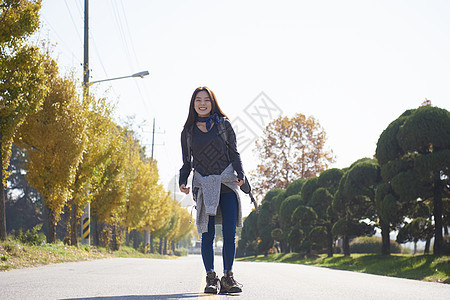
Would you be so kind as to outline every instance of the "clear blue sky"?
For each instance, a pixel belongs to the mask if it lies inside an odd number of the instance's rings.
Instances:
[[[378,137],[387,125],[407,109],[416,108],[428,97],[434,106],[450,109],[450,2],[445,0],[337,1],[206,1],[90,0],[90,49],[91,81],[126,75],[148,69],[151,75],[143,79],[124,79],[95,85],[93,91],[99,95],[107,95],[117,106],[117,118],[134,115],[138,124],[146,121],[147,125],[138,129],[144,144],[151,144],[151,123],[155,117],[158,132],[155,137],[154,157],[158,162],[162,182],[173,191],[173,178],[181,166],[180,132],[186,119],[190,97],[196,87],[206,85],[214,91],[223,110],[232,120],[238,120],[240,125],[251,138],[243,139],[251,142],[241,153],[247,173],[255,168],[257,161],[253,148],[253,137],[261,135],[261,129],[250,113],[258,108],[263,115],[262,100],[278,110],[264,118],[264,123],[280,114],[290,116],[298,113],[315,116],[328,134],[328,146],[336,156],[336,162],[332,167],[344,168],[361,157],[373,157]],[[75,70],[81,79],[81,64],[83,60],[83,0],[43,0],[41,38],[47,38],[56,44],[55,53],[62,71]]]

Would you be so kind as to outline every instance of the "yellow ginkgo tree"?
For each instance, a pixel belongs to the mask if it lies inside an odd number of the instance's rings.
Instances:
[[[48,76],[48,86],[49,90],[44,100],[41,110],[33,115],[28,116],[18,131],[18,137],[16,143],[27,150],[29,161],[27,168],[27,178],[30,184],[40,193],[43,198],[45,206],[48,210],[48,223],[47,242],[56,242],[56,225],[66,202],[70,199],[72,191],[71,187],[74,180],[76,171],[85,148],[87,119],[86,114],[86,108],[76,91],[76,81],[70,77],[61,77],[55,61],[47,56],[46,63],[46,72]]]
[[[178,226],[177,231],[173,234],[172,239],[171,247],[173,252],[175,251],[175,245],[193,231],[194,227],[194,224],[193,219],[191,215],[186,208],[184,208],[179,205],[177,207],[177,212],[179,216],[179,222],[180,226]]]
[[[121,223],[124,217],[126,209],[126,205],[130,190],[129,167],[130,158],[129,137],[124,129],[117,127],[112,135],[113,141],[108,149],[107,156],[106,167],[101,178],[97,189],[91,203],[91,218],[94,223],[100,223],[111,224],[114,231],[117,224]],[[94,231],[94,244],[98,238],[97,232]],[[118,244],[115,234],[113,236],[113,244]]]
[[[152,223],[160,209],[158,195],[159,197],[158,188],[158,172],[155,164],[150,160],[144,161],[140,159],[130,163],[133,163],[136,173],[132,181],[129,198],[128,200],[125,221],[125,226],[130,230],[136,229],[137,230],[143,230]]]
[[[115,147],[116,138],[114,134],[117,125],[112,120],[111,113],[112,109],[107,103],[105,98],[96,99],[91,96],[88,103],[89,109],[87,113],[88,124],[86,129],[87,139],[86,147],[83,152],[82,157],[78,166],[72,188],[73,192],[72,197],[68,204],[71,212],[69,229],[70,235],[71,245],[77,245],[77,224],[87,202],[91,201],[100,189],[102,178],[110,161],[110,149]]]
[[[160,236],[169,219],[170,212],[172,208],[171,201],[170,203],[171,198],[162,185],[158,184],[154,189],[151,194],[150,201],[145,202],[145,208],[146,214],[144,230],[148,230],[150,233],[150,250],[153,254],[154,250],[154,238]]]
[[[6,224],[4,192],[6,176],[5,171],[8,167],[12,143],[15,133],[28,114],[34,113],[41,107],[46,89],[46,79],[43,62],[43,56],[38,47],[28,44],[28,39],[39,27],[39,11],[41,7],[41,1],[28,0],[0,0],[0,147],[1,151],[0,160],[0,240],[6,239]]]

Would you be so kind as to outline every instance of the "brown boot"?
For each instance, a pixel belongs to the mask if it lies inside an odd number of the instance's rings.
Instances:
[[[228,276],[223,276],[220,281],[221,288],[220,293],[238,293],[242,292],[242,284],[238,283],[234,278],[233,276],[233,272],[229,271],[228,271],[226,275]]]
[[[215,272],[209,272],[206,277],[206,286],[204,290],[204,293],[208,293],[217,294],[220,288],[220,281]]]

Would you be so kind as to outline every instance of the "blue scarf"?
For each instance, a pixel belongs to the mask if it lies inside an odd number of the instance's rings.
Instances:
[[[212,124],[213,122],[218,123],[221,121],[217,114],[216,113],[207,117],[198,117],[197,120],[199,122],[206,122],[206,128],[209,133],[210,128],[211,130]]]

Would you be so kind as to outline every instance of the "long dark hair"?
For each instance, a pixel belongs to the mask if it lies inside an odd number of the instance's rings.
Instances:
[[[224,117],[228,118],[222,111],[219,106],[214,93],[208,87],[204,86],[205,87],[198,87],[194,92],[191,98],[189,109],[189,112],[186,123],[185,122],[184,128],[187,129],[195,123],[198,116],[197,112],[195,110],[194,105],[195,99],[197,95],[200,91],[205,91],[208,93],[211,100],[211,110],[210,114],[212,115],[216,113],[219,117]]]

